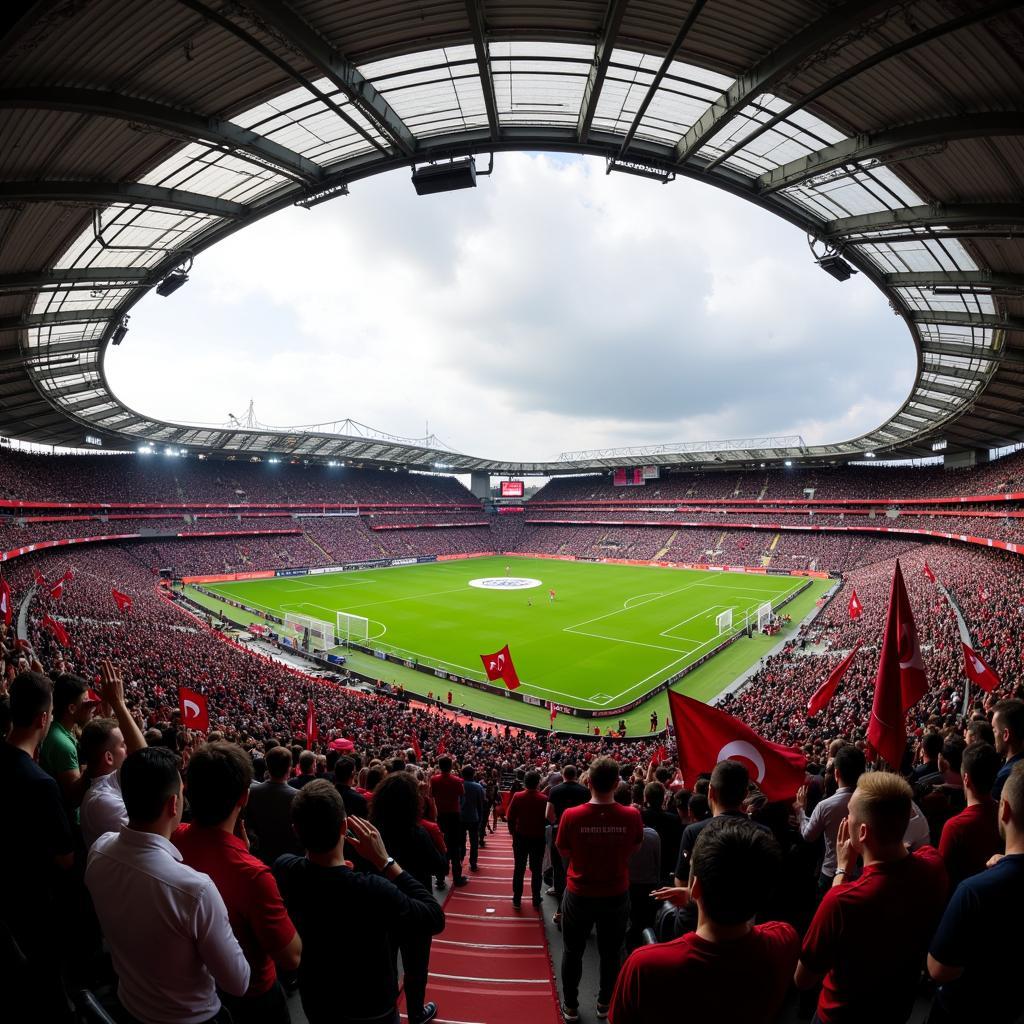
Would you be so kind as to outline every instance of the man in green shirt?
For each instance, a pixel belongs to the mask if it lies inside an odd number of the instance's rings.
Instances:
[[[67,809],[77,809],[88,786],[88,776],[80,767],[77,741],[73,731],[74,727],[84,725],[94,713],[97,705],[90,695],[88,685],[84,679],[71,674],[62,674],[54,681],[53,698],[53,721],[40,748],[39,761],[41,767],[56,780]]]

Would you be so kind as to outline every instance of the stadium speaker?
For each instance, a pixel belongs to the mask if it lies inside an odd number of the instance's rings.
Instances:
[[[428,164],[413,169],[412,181],[417,194],[424,195],[476,187],[477,172],[474,157],[470,157],[441,164]]]
[[[845,259],[837,255],[826,255],[817,260],[819,266],[838,281],[845,281],[858,272],[855,268],[848,263]]]
[[[111,336],[111,342],[113,346],[117,346],[121,344],[128,332],[128,315],[125,315],[113,332]]]
[[[161,296],[168,297],[188,281],[188,274],[180,270],[176,270],[166,276],[156,287],[156,293]]]

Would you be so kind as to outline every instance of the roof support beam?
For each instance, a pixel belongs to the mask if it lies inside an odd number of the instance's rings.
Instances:
[[[1024,274],[995,272],[982,270],[976,271],[946,271],[938,270],[919,272],[899,272],[882,275],[885,285],[889,287],[919,287],[927,289],[936,286],[957,287],[967,293],[973,290],[1024,289]]]
[[[942,311],[913,311],[909,314],[912,321],[918,324],[930,324],[984,328],[996,330],[1024,331],[1024,317],[1008,315]]]
[[[246,6],[264,22],[283,36],[286,42],[317,68],[399,151],[410,157],[417,146],[412,132],[387,101],[348,59],[340,53],[311,26],[286,5],[276,0],[244,0]]]
[[[87,323],[107,321],[116,315],[116,309],[93,309],[91,310],[60,310],[44,313],[0,317],[0,331],[9,331],[49,325]]]
[[[607,12],[600,36],[596,45],[594,58],[584,89],[577,127],[577,137],[580,142],[586,142],[606,76],[611,56],[628,0],[609,0]]]
[[[661,83],[670,69],[672,63],[705,5],[706,0],[693,0],[691,7],[673,41],[670,45],[658,70],[655,74],[629,128],[626,132],[619,149],[618,157],[622,158],[628,149]]]
[[[74,181],[0,182],[0,202],[79,202],[94,206],[118,203],[165,208],[234,219],[242,218],[251,212],[246,206],[230,201],[177,189],[131,183]]]
[[[991,228],[995,225],[1007,225],[1024,226],[1024,205],[1008,204],[940,205],[925,205],[852,216],[826,222],[818,236],[823,240],[846,237],[850,235],[890,230],[905,227],[928,229],[980,226]],[[862,240],[882,242],[890,239],[882,238]]]
[[[314,184],[319,182],[324,173],[320,166],[288,148],[225,120],[204,116],[161,104],[125,96],[114,92],[64,87],[0,88],[0,108],[41,109],[62,111],[139,123],[174,136],[199,140],[304,182]]]
[[[116,268],[90,267],[58,270],[45,270],[20,273],[0,274],[0,292],[19,291],[29,291],[41,288],[64,285],[115,284],[133,285],[148,284],[150,280],[148,268]]]
[[[891,128],[868,135],[855,136],[792,161],[763,174],[756,180],[755,189],[761,195],[789,187],[832,170],[870,160],[881,161],[905,151],[924,146],[944,145],[949,140],[1024,134],[1024,119],[1019,112],[985,112],[958,115]]]
[[[940,362],[928,361],[923,362],[922,372],[967,380],[986,381],[990,375],[990,371],[982,371],[954,365],[947,365]],[[922,386],[929,388],[939,386],[927,381],[922,381]]]
[[[465,4],[476,55],[477,66],[482,88],[491,139],[498,140],[501,130],[498,116],[496,94],[491,66],[487,36],[482,4],[482,0],[465,0]]]
[[[815,54],[849,33],[862,34],[864,22],[896,5],[897,0],[883,0],[873,3],[854,0],[819,19],[767,56],[723,93],[677,143],[674,155],[677,163],[684,163],[720,130],[722,126],[755,98],[794,72]]]

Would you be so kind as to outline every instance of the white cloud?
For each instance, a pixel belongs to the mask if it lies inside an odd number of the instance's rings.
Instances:
[[[605,172],[598,161],[506,153],[476,190],[417,198],[404,171],[356,184],[350,196],[310,211],[295,209],[258,223],[199,256],[190,283],[167,301],[153,295],[136,307],[127,343],[107,355],[110,386],[132,407],[163,418],[222,423],[254,398],[259,419],[273,425],[311,424],[349,417],[402,436],[422,436],[425,423],[455,449],[490,458],[547,459],[566,449],[799,432],[810,443],[845,439],[877,426],[905,397],[914,373],[913,345],[881,294],[861,277],[840,285],[814,266],[802,234],[761,209],[686,178],[667,186]]]

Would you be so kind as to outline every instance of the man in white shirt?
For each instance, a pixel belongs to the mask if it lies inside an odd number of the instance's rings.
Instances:
[[[107,833],[96,840],[90,852],[85,877],[118,977],[118,997],[125,1011],[146,1024],[199,1024],[226,1019],[215,987],[240,997],[246,992],[250,976],[250,968],[230,926],[224,902],[209,876],[187,867],[169,839],[181,822],[183,799],[177,756],[166,748],[147,747],[128,755],[120,769],[120,782],[129,823],[118,833]]]
[[[118,832],[128,821],[120,786],[119,770],[127,755],[147,745],[142,732],[127,708],[122,677],[108,660],[101,663],[102,696],[104,705],[108,706],[114,717],[100,717],[90,720],[83,729],[79,742],[80,757],[90,781],[81,804],[80,823],[86,850],[90,849],[97,838],[107,832]]]
[[[850,799],[859,778],[865,770],[866,764],[864,753],[850,743],[840,747],[832,760],[832,768],[838,788],[834,795],[818,802],[810,816],[806,816],[807,787],[803,786],[798,791],[795,806],[796,818],[803,839],[808,842],[816,842],[821,837],[824,841],[824,856],[818,883],[819,895],[831,889],[837,868],[836,841],[841,822],[846,817]]]

